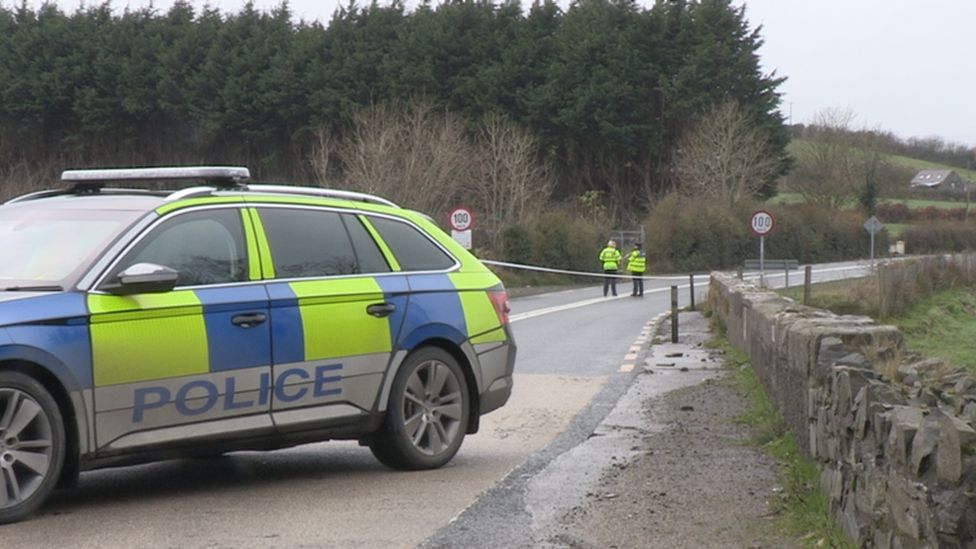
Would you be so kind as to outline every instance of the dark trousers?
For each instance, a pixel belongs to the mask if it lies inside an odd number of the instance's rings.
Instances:
[[[607,276],[604,280],[603,291],[603,295],[607,296],[608,292],[608,288],[612,289],[612,295],[617,296],[616,283],[616,278],[612,276]],[[614,275],[618,272],[615,270],[605,270],[605,274],[610,275]]]
[[[633,291],[632,295],[636,295],[643,296],[644,290],[643,278],[643,273],[631,273],[633,278]]]

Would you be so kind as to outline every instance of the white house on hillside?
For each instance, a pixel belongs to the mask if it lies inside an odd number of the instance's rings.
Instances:
[[[917,173],[911,181],[910,186],[914,188],[922,187],[929,188],[935,188],[953,191],[963,191],[966,187],[966,183],[961,176],[953,170],[946,170],[923,170]]]

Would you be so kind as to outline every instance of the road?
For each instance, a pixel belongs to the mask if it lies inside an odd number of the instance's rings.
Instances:
[[[466,439],[459,454],[448,466],[436,471],[402,473],[386,469],[364,448],[349,442],[329,442],[273,452],[239,452],[212,459],[180,460],[84,473],[77,489],[57,493],[35,518],[3,527],[2,547],[146,548],[307,547],[405,548],[419,546],[505,546],[529,539],[532,530],[539,527],[540,503],[527,496],[526,485],[557,458],[587,438],[631,382],[640,353],[650,344],[650,321],[670,307],[669,284],[680,284],[680,306],[688,304],[687,276],[672,280],[649,280],[644,298],[629,297],[629,281],[620,284],[620,297],[603,298],[599,286],[513,299],[511,317],[519,347],[514,394],[507,406],[483,418],[481,432]],[[847,263],[824,266],[820,278],[852,276],[861,269]],[[695,283],[699,302],[707,290],[706,277]]]

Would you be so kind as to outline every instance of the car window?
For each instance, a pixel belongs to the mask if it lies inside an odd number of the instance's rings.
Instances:
[[[6,207],[0,210],[0,287],[55,283],[62,284],[76,273],[87,268],[99,253],[139,216],[142,212],[105,210],[47,209],[40,205],[32,203],[22,206]]]
[[[357,272],[357,261],[348,233],[340,216],[337,212],[281,208],[263,208],[258,210],[269,245],[275,272],[277,278],[295,278],[353,274]]]
[[[386,218],[372,216],[368,219],[394,255],[402,270],[413,271],[444,270],[453,266],[455,261],[425,235],[411,225],[406,223]]]
[[[391,270],[381,251],[360,220],[356,216],[343,214],[343,219],[351,239],[358,262],[358,273],[383,273]]]
[[[247,266],[241,217],[238,209],[221,209],[200,211],[178,215],[154,228],[119,264],[108,280],[114,283],[118,274],[133,264],[146,262],[165,266],[179,271],[178,286],[202,285],[245,281],[247,277]]]

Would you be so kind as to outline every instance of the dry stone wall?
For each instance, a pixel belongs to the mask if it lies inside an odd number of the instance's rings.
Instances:
[[[894,548],[937,547],[976,548],[976,378],[947,368],[941,361],[912,356],[905,351],[902,334],[893,326],[880,325],[864,316],[843,316],[805,306],[727,274],[712,273],[709,296],[710,310],[725,327],[729,342],[747,354],[771,399],[778,405],[799,446],[817,462],[821,473],[821,485],[845,533],[863,547]]]

